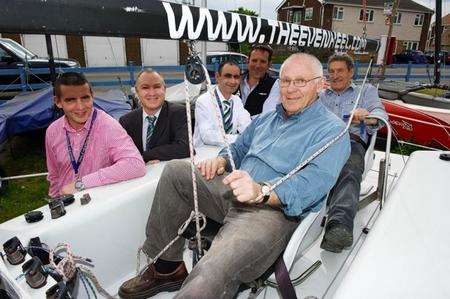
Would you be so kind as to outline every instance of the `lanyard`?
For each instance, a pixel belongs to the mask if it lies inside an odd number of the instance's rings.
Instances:
[[[224,111],[223,110],[222,103],[218,94],[217,89],[215,89],[214,92],[215,92],[216,100],[220,110],[222,118],[223,126],[225,127]],[[230,109],[232,113],[233,111],[233,101],[230,101]]]
[[[75,173],[75,176],[78,177],[78,173],[80,165],[83,160],[84,156],[86,150],[89,137],[95,120],[97,115],[97,111],[98,110],[94,109],[92,119],[90,124],[89,129],[80,152],[79,156],[77,161],[75,161],[74,153],[72,148],[67,130],[66,131],[66,139],[69,156],[72,167]]]

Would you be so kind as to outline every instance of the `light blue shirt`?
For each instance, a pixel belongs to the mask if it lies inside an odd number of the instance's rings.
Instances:
[[[352,82],[349,87],[342,92],[338,93],[330,89],[326,89],[320,93],[320,99],[325,106],[332,112],[341,119],[347,122],[359,93],[360,87],[356,85]],[[381,117],[388,121],[388,117],[379,97],[377,89],[372,84],[366,84],[357,108],[363,108],[369,111],[369,113]],[[349,132],[358,135],[364,142],[368,143],[368,134],[372,134],[382,126],[382,124],[375,126],[367,126],[363,124],[351,124]]]
[[[276,110],[261,115],[253,120],[247,128],[230,147],[237,168],[247,171],[255,182],[266,182],[273,184],[306,159],[341,132],[345,128],[345,124],[323,106],[320,102],[316,101],[302,111],[287,118],[281,104],[277,105]],[[319,209],[323,199],[335,183],[342,168],[349,156],[350,152],[349,136],[347,132],[343,137],[289,179],[274,189],[283,206],[284,213],[289,216],[299,216],[310,211],[315,211]],[[222,149],[219,155],[226,157],[226,150]]]

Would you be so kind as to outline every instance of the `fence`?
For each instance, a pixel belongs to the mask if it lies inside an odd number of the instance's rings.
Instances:
[[[57,73],[61,73],[71,71],[81,72],[89,76],[93,76],[89,80],[93,86],[133,86],[138,72],[147,67],[137,66],[132,64],[122,67],[91,67],[69,68],[56,68]],[[0,84],[0,92],[15,90],[22,90],[22,91],[39,89],[49,86],[49,83],[39,79],[39,75],[49,75],[49,68],[28,68],[23,66],[16,69],[0,69],[0,82],[4,82],[1,77],[8,76],[13,77],[12,81],[5,84]],[[434,65],[424,64],[419,65],[408,63],[410,64],[397,64],[388,66],[386,70],[385,78],[392,79],[400,79],[408,82],[415,79],[428,79],[431,83],[434,73]],[[155,66],[151,68],[159,72],[164,76],[167,85],[169,86],[183,82],[184,65],[178,66]],[[368,65],[367,63],[361,63],[355,62],[355,80],[364,77],[364,72]],[[446,69],[444,64],[441,79],[450,79],[450,73],[444,73]],[[211,72],[218,69],[218,65],[206,65]],[[276,64],[272,66],[275,70],[279,70],[281,64]],[[103,75],[109,77],[107,80],[98,80]],[[418,73],[414,70],[421,70],[426,73]],[[326,64],[323,68],[326,69]]]

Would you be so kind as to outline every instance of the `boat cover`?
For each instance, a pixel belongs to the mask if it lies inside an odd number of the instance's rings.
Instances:
[[[47,127],[52,122],[57,119],[60,115],[54,108],[53,99],[53,87],[44,89],[20,94],[0,106],[0,144],[4,143],[8,137],[21,133],[33,130]],[[131,110],[131,106],[127,103],[127,99],[122,91],[118,90],[111,90],[107,92],[95,92],[94,106],[106,112],[116,119]]]

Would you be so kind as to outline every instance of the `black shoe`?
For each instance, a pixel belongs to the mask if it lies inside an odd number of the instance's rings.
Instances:
[[[327,226],[323,240],[320,247],[325,250],[336,253],[340,253],[344,248],[349,247],[353,244],[353,234],[351,230],[342,224],[337,223],[333,224]]]

